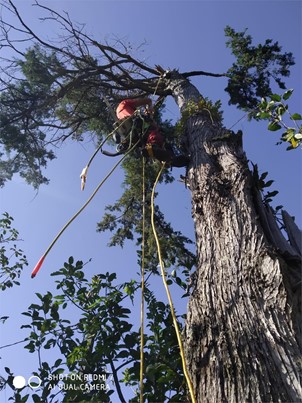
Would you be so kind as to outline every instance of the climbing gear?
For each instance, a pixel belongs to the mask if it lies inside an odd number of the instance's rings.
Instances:
[[[119,133],[123,139],[117,146],[116,152],[110,152],[102,149],[100,149],[103,154],[107,156],[114,157],[122,154],[128,151],[132,147],[133,143],[139,141],[139,143],[143,143],[145,135],[149,128],[151,123],[150,119],[139,110],[133,116],[129,116],[121,121],[115,123],[115,131],[120,130]],[[116,124],[119,123],[119,125]]]
[[[133,115],[124,118],[118,121],[111,105],[104,94],[101,94],[103,100],[106,104],[110,113],[115,121],[113,125],[114,129],[100,145],[95,152],[92,158],[93,159],[96,153],[100,150],[105,156],[113,157],[121,155],[128,151],[136,141],[140,137],[142,145],[146,139],[144,138],[152,123],[152,119],[150,116],[150,111],[148,111],[147,107],[137,109]],[[105,143],[111,136],[117,145],[116,152],[107,151],[102,148]],[[82,184],[82,190],[84,187],[86,181],[88,166],[84,168],[81,174]],[[155,108],[159,108],[165,97],[161,95],[154,105]]]
[[[112,132],[108,134],[106,138],[101,142],[94,152],[89,161],[82,171],[80,175],[81,181],[81,190],[84,190],[87,178],[87,176],[88,170],[93,160],[99,151],[102,150],[103,145],[114,135],[119,128],[119,126],[117,126]],[[116,154],[119,155],[121,154]]]
[[[46,257],[55,244],[61,236],[63,233],[68,227],[79,215],[87,206],[91,201],[105,182],[111,175],[114,171],[122,162],[132,151],[137,145],[137,143],[136,142],[131,149],[127,151],[124,155],[113,167],[96,188],[92,194],[84,204],[72,217],[62,228],[46,250],[42,257],[39,260],[32,272],[31,277],[32,279],[36,276],[40,269]]]
[[[131,121],[133,120],[132,117],[127,117],[115,122],[113,125],[113,127],[117,129],[117,133],[121,138],[125,138],[132,129],[133,122]]]
[[[152,159],[154,159],[154,156],[152,144],[148,143],[149,144],[146,144],[145,148],[149,157]]]

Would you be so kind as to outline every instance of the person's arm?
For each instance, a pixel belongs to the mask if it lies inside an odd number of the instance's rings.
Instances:
[[[135,99],[128,100],[131,101],[131,106],[134,106],[132,107],[137,108],[141,106],[148,106],[152,111],[152,100],[149,98],[139,98]]]
[[[149,98],[137,98],[135,99],[126,99],[121,102],[120,103],[117,108],[116,111],[117,118],[120,120],[121,119],[128,116],[132,116],[134,114],[135,110],[141,106],[148,105],[149,110],[152,114],[152,100]]]

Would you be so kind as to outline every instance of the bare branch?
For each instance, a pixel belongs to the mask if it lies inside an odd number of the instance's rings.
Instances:
[[[0,349],[2,349],[14,346],[18,344],[24,343],[28,340],[22,340],[20,341],[19,341],[9,344],[1,346],[0,345]]]
[[[164,76],[165,70],[157,65],[153,68],[133,55],[135,51],[122,40],[114,38],[110,43],[97,41],[86,33],[83,25],[73,23],[67,13],[59,13],[46,5],[42,5],[36,0],[34,4],[42,13],[40,20],[51,25],[51,30],[58,33],[56,38],[49,40],[32,30],[21,15],[13,0],[0,0],[4,5],[4,10],[15,17],[15,22],[5,20],[5,12],[0,18],[1,47],[9,49],[13,55],[1,59],[2,63],[0,81],[1,91],[0,114],[3,133],[17,132],[23,148],[15,141],[12,145],[4,140],[3,147],[11,148],[20,155],[24,152],[23,160],[28,161],[29,155],[23,150],[31,151],[31,144],[26,143],[27,139],[39,137],[39,145],[37,155],[33,160],[40,162],[38,155],[42,151],[44,167],[46,163],[44,159],[53,157],[51,153],[46,153],[46,147],[59,145],[68,138],[83,140],[84,135],[106,136],[110,131],[112,124],[112,114],[108,110],[108,105],[114,107],[123,98],[131,96],[145,96],[156,95],[164,97],[172,93],[168,77]],[[184,76],[201,74],[206,75],[221,76],[203,72],[188,72]],[[24,44],[31,44],[25,51]]]
[[[190,71],[192,72],[188,72],[182,73],[182,76],[186,78],[194,76],[201,76],[218,77],[227,77],[229,76],[225,73],[220,74],[207,72],[203,71]]]

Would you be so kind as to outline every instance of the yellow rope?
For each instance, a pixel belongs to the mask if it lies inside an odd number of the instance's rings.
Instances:
[[[143,403],[144,400],[143,395],[144,387],[143,383],[144,363],[144,303],[145,281],[144,274],[145,246],[145,158],[143,158],[142,163],[143,163],[142,176],[142,191],[143,195],[142,200],[142,255],[141,260],[142,258],[141,269],[141,330],[140,334],[141,338],[140,355],[140,403]]]
[[[174,308],[172,299],[166,278],[166,275],[162,259],[160,245],[155,226],[154,219],[154,200],[155,190],[160,177],[165,166],[165,163],[163,163],[161,168],[154,183],[151,195],[151,222],[154,235],[157,247],[159,261],[161,272],[162,278],[168,299],[170,306],[172,316],[178,342],[182,362],[183,370],[184,374],[191,397],[192,403],[196,403],[196,399],[195,399],[193,387],[188,371],[185,359],[183,346],[180,333]]]

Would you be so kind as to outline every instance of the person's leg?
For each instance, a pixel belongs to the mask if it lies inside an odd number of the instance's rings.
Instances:
[[[173,145],[169,144],[171,143],[166,143],[165,145],[165,149],[169,151],[171,155],[171,165],[175,167],[183,167],[188,165],[190,160],[190,159],[183,151],[179,150]]]
[[[162,148],[156,145],[151,145],[151,148],[149,152],[149,156],[153,157],[158,160],[163,162],[170,163],[172,163],[171,162],[173,155],[170,151]],[[147,149],[148,152],[148,147],[146,147]]]

